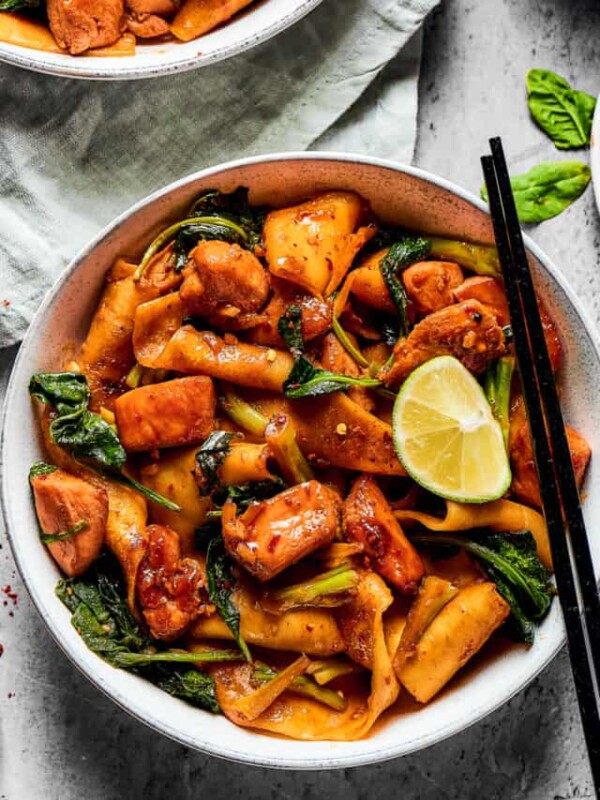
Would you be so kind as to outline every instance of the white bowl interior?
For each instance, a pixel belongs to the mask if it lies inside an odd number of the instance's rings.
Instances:
[[[135,55],[128,57],[99,57],[95,56],[75,57],[61,53],[49,53],[0,42],[0,59],[35,71],[64,76],[94,79],[112,79],[145,78],[183,71],[214,63],[242,52],[271,38],[300,19],[319,4],[322,0],[256,0],[256,2],[240,13],[230,21],[198,39],[186,43],[174,41],[138,44]]]
[[[261,157],[200,173],[159,192],[126,213],[77,258],[49,294],[34,321],[21,348],[8,391],[3,432],[5,465],[3,491],[7,526],[17,564],[36,605],[52,633],[67,654],[95,684],[128,711],[156,729],[189,746],[219,756],[278,768],[315,769],[352,766],[385,760],[428,746],[470,725],[506,701],[533,678],[557,652],[565,639],[558,601],[540,629],[532,649],[514,647],[496,654],[418,713],[395,713],[378,726],[368,739],[349,743],[292,741],[249,732],[170,697],[138,677],[110,667],[87,650],[70,624],[69,614],[53,593],[59,574],[40,542],[26,475],[32,462],[43,456],[27,391],[28,378],[36,371],[57,369],[84,335],[107,269],[118,255],[138,256],[153,234],[184,210],[201,190],[214,186],[227,191],[241,184],[251,187],[251,201],[278,206],[330,188],[353,189],[368,199],[379,218],[422,231],[481,241],[492,241],[489,220],[480,201],[445,182],[414,169],[356,157],[308,154],[289,156]],[[600,364],[593,330],[558,272],[532,243],[528,242],[539,287],[560,325],[565,345],[563,399],[567,419],[586,436],[597,453],[600,442],[600,397],[595,388],[600,380]],[[591,533],[600,527],[599,496],[591,490],[597,481],[598,463],[593,457],[587,480],[586,522]],[[591,541],[595,562],[600,563],[600,538]]]

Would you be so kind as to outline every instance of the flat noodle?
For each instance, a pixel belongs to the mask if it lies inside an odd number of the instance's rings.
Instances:
[[[178,293],[174,292],[139,305],[136,310],[132,338],[135,357],[138,363],[145,367],[154,368],[168,343],[173,336],[181,326],[186,312]]]
[[[258,718],[249,722],[235,718],[237,724],[258,730],[267,731],[300,740],[318,740],[351,741],[366,736],[383,711],[393,704],[398,697],[399,686],[393,670],[385,638],[383,615],[392,602],[392,597],[384,582],[372,573],[364,573],[365,587],[374,605],[371,634],[372,640],[372,673],[370,694],[357,688],[347,694],[348,705],[345,711],[339,712],[313,700],[286,693],[277,698]],[[251,669],[248,665],[219,665],[210,670],[216,682],[217,697],[226,716],[234,719],[235,703],[253,689],[250,681]]]
[[[530,530],[535,540],[539,558],[546,568],[553,569],[547,529],[543,516],[530,507],[507,500],[501,500],[480,504],[464,504],[446,500],[446,516],[442,518],[414,510],[398,510],[394,512],[399,521],[414,520],[431,530],[441,532],[462,531],[485,527],[500,531],[511,531]]]

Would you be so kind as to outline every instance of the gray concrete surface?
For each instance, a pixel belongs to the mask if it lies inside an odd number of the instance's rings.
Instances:
[[[378,766],[336,772],[282,773],[230,764],[191,752],[151,732],[106,701],[65,659],[45,631],[17,577],[5,539],[0,536],[0,588],[11,583],[18,595],[18,603],[4,606],[0,594],[0,640],[6,648],[0,663],[0,800],[95,800],[183,798],[232,798],[284,800],[322,798],[353,800],[399,797],[418,800],[560,800],[593,797],[567,657],[564,651],[528,688],[486,720],[450,740],[415,755]],[[525,169],[542,159],[563,158],[528,119],[524,93],[524,75],[531,66],[551,67],[593,94],[599,90],[600,36],[600,6],[596,0],[443,0],[441,9],[433,15],[426,28],[420,96],[419,137],[415,162],[476,191],[480,184],[479,158],[490,135],[502,134],[514,171]],[[567,213],[532,230],[533,236],[567,274],[596,322],[600,321],[599,221],[590,189]],[[4,376],[12,355],[7,353],[2,364]]]

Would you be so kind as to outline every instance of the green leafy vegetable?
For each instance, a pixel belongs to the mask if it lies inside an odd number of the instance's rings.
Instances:
[[[318,607],[332,607],[341,605],[349,601],[359,585],[359,575],[348,562],[344,562],[338,566],[324,573],[317,575],[306,581],[273,592],[272,597],[281,612],[295,608],[311,606]]]
[[[235,434],[224,431],[213,431],[204,441],[195,456],[197,465],[202,474],[202,482],[200,486],[200,493],[205,496],[213,493],[220,484],[218,472],[231,447],[231,442],[235,438]]]
[[[239,647],[247,661],[252,662],[252,657],[247,645],[241,635],[240,630],[240,613],[232,598],[235,582],[231,573],[229,557],[226,552],[222,538],[218,537],[211,540],[207,551],[206,564],[207,584],[210,601],[214,604],[223,620],[231,631]]]
[[[489,367],[484,377],[484,390],[494,416],[501,426],[505,444],[508,449],[510,397],[515,361],[513,356],[506,356],[499,359]]]
[[[380,262],[379,266],[381,274],[398,312],[398,337],[407,337],[410,327],[407,311],[408,298],[399,274],[403,270],[426,257],[430,250],[430,244],[428,240],[418,237],[405,237],[400,241],[392,244],[387,254]]]
[[[537,555],[535,540],[529,530],[519,532],[481,532],[476,540],[469,537],[443,533],[428,534],[419,534],[411,537],[414,543],[438,546],[456,546],[465,549],[480,561],[496,585],[498,590],[511,607],[512,615],[519,638],[526,642],[532,642],[534,637],[534,623],[539,622],[548,613],[555,591],[550,581],[550,573],[541,563]]]
[[[295,399],[304,397],[328,394],[344,390],[350,386],[376,387],[381,386],[381,382],[373,378],[357,378],[331,372],[314,366],[304,355],[304,344],[301,331],[302,313],[300,306],[291,305],[281,317],[278,326],[279,333],[294,356],[295,364],[283,385],[283,390],[286,397]]]
[[[580,162],[560,161],[540,163],[524,174],[511,177],[511,183],[519,220],[523,223],[538,223],[556,216],[562,212],[583,193],[591,179],[591,172],[588,165]],[[487,201],[487,190],[482,186],[481,193],[482,198]]]
[[[238,514],[243,513],[249,506],[253,502],[269,499],[287,488],[283,479],[276,477],[277,478],[250,482],[239,485],[233,485],[226,487],[226,499],[232,500],[236,505]]]
[[[354,344],[353,344],[348,335],[341,325],[338,319],[334,317],[332,320],[332,329],[336,335],[337,339],[347,352],[356,362],[356,363],[365,368],[369,368],[371,365]]]
[[[52,440],[76,459],[88,463],[91,467],[128,486],[135,489],[152,501],[174,511],[181,511],[180,507],[127,475],[122,470],[127,459],[127,455],[114,428],[99,415],[89,411],[87,407],[90,399],[90,392],[85,376],[78,373],[64,372],[66,373],[43,373],[32,376],[29,386],[30,394],[51,407],[57,412],[57,416],[50,422],[49,431]]]
[[[41,0],[0,0],[0,11],[23,11],[41,8],[42,4]]]
[[[220,223],[201,221],[193,222],[189,220],[183,222],[174,239],[173,252],[174,268],[177,273],[184,268],[189,259],[189,253],[200,241],[217,240],[236,243],[242,246],[246,245],[248,239],[241,234],[239,230],[230,223]],[[196,219],[202,221],[201,217]]]
[[[245,231],[249,248],[253,249],[260,244],[266,212],[264,208],[254,207],[249,204],[248,196],[249,192],[248,187],[240,187],[229,193],[224,193],[217,190],[210,190],[206,192],[196,200],[192,207],[190,215],[209,215],[235,222]]]
[[[584,147],[589,144],[596,101],[592,95],[573,89],[565,78],[549,70],[539,69],[531,69],[527,76],[527,89],[529,110],[537,124],[552,140],[558,149],[568,149]]]
[[[51,474],[57,470],[57,467],[42,461],[37,461],[31,466],[28,477],[30,481],[34,478],[41,475]]]
[[[241,654],[228,650],[197,653],[165,651],[156,650],[160,643],[152,641],[141,629],[127,606],[124,587],[118,566],[112,557],[105,552],[82,578],[60,580],[56,588],[56,594],[72,614],[71,622],[81,636],[88,648],[115,667],[136,670],[141,675],[164,690],[197,706],[216,713],[220,710],[216,700],[214,682],[210,677],[193,669],[180,669],[180,663],[239,659]]]
[[[343,712],[347,707],[347,701],[341,694],[334,690],[319,685],[312,679],[303,675],[296,677],[290,685],[288,691],[298,695],[311,698],[337,711]],[[273,680],[278,675],[277,671],[265,664],[256,664],[253,676],[255,680],[262,683]]]

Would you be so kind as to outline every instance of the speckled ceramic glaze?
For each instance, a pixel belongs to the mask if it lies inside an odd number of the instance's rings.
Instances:
[[[596,106],[592,129],[590,145],[590,161],[592,173],[592,179],[594,192],[597,206],[600,212],[600,100]]]
[[[382,761],[426,747],[461,730],[485,716],[523,688],[550,661],[565,641],[562,619],[557,601],[541,628],[531,649],[516,647],[482,663],[479,668],[420,711],[387,716],[365,740],[354,742],[301,742],[261,735],[236,727],[223,717],[210,715],[169,696],[138,677],[113,668],[88,651],[70,624],[69,614],[53,593],[59,573],[40,542],[26,475],[32,462],[43,456],[27,390],[31,373],[61,368],[64,358],[85,334],[108,268],[119,254],[138,257],[154,234],[185,211],[199,192],[212,186],[228,192],[240,184],[250,186],[252,202],[276,206],[300,200],[325,189],[354,189],[366,198],[379,218],[425,232],[486,242],[492,241],[490,221],[482,202],[452,184],[419,170],[379,160],[336,154],[288,154],[253,158],[202,171],[172,185],[146,199],[116,220],[72,262],[41,305],[21,348],[7,393],[3,434],[4,481],[3,488],[4,513],[15,560],[37,608],[59,645],[88,678],[113,700],[143,722],[186,745],[214,755],[264,766],[294,769],[346,767]],[[600,450],[600,364],[595,332],[560,273],[530,240],[526,239],[538,287],[561,328],[564,341],[563,400],[567,418],[587,437],[596,453]],[[585,513],[589,532],[600,530],[600,501],[595,489],[599,463],[593,458],[587,478]],[[600,562],[600,536],[593,537],[592,547],[596,563]]]
[[[67,77],[101,80],[112,80],[148,78],[185,71],[215,63],[245,51],[275,36],[299,20],[319,4],[322,0],[258,0],[229,22],[201,37],[186,43],[176,41],[138,44],[135,55],[124,57],[75,57],[60,53],[49,53],[0,42],[0,60],[35,71]]]

